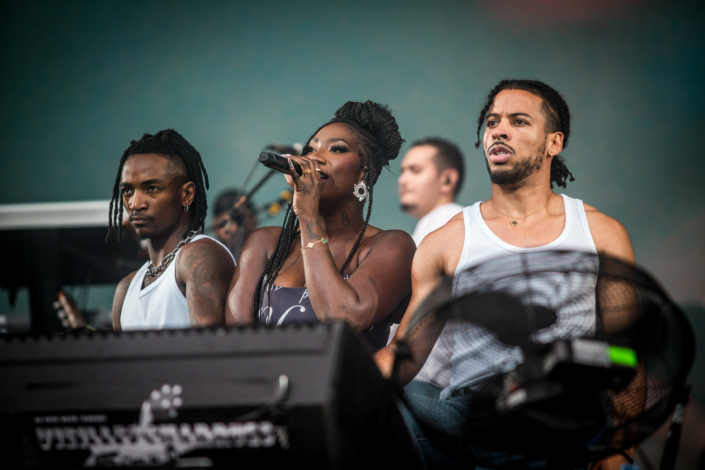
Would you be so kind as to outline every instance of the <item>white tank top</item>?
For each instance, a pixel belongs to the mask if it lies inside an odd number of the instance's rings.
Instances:
[[[523,362],[520,349],[508,347],[491,338],[489,334],[476,331],[465,326],[457,331],[449,325],[443,331],[427,360],[416,379],[430,382],[442,389],[441,398],[447,398],[458,388],[470,386],[493,374],[513,369],[517,363]],[[565,210],[565,224],[562,233],[551,243],[538,247],[524,248],[511,245],[503,241],[492,232],[483,219],[480,208],[481,201],[463,209],[463,215],[465,234],[462,252],[455,274],[453,294],[458,293],[459,287],[466,288],[457,284],[458,274],[470,267],[478,265],[488,260],[513,254],[560,250],[595,253],[597,252],[590,230],[582,201],[562,194]],[[561,331],[544,331],[543,337],[536,339],[542,342],[548,342],[560,335]],[[593,295],[596,278],[592,278],[589,285],[576,287],[585,291],[586,295]],[[562,313],[558,312],[558,318],[554,330],[571,328],[570,322],[560,322]],[[571,312],[566,310],[563,317],[568,318],[580,316],[584,312]],[[462,363],[462,376],[453,369]],[[573,289],[577,286],[573,285],[565,288]],[[588,331],[577,331],[582,334]],[[594,307],[590,314],[594,315]],[[557,298],[554,291],[553,298]]]
[[[182,251],[180,250],[161,276],[142,290],[141,288],[149,263],[145,263],[134,276],[128,288],[122,307],[120,322],[122,330],[181,328],[186,328],[190,327],[187,300],[179,288],[176,279],[176,262]],[[190,243],[206,238],[212,240],[221,245],[235,262],[231,253],[222,243],[210,237],[203,235],[196,235]]]

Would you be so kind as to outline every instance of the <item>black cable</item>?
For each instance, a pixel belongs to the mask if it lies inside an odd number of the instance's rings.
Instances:
[[[241,189],[242,193],[246,193],[246,188],[258,165],[259,161],[255,160],[243,184]]]

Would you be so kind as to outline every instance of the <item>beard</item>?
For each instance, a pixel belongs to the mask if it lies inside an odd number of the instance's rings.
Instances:
[[[545,146],[544,142],[539,148],[533,158],[530,158],[514,166],[514,168],[508,170],[500,169],[496,169],[492,170],[487,159],[485,160],[488,172],[492,183],[499,185],[513,185],[522,181],[541,168],[544,160]]]
[[[408,213],[415,210],[416,209],[416,205],[408,204],[401,204],[401,210],[406,213]]]

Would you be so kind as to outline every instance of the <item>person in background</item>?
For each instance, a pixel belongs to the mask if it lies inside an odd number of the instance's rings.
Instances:
[[[214,209],[214,216],[212,224],[213,232],[215,238],[226,246],[234,256],[236,261],[239,257],[244,242],[247,237],[258,225],[258,218],[256,210],[252,204],[251,200],[246,199],[244,194],[238,189],[232,188],[221,192],[216,201]]]
[[[419,220],[413,233],[412,237],[418,247],[425,236],[441,227],[462,210],[463,206],[455,202],[462,185],[464,177],[464,168],[463,155],[457,146],[446,140],[435,136],[415,141],[407,152],[401,164],[401,174],[398,180],[398,188],[401,207],[403,211]]]

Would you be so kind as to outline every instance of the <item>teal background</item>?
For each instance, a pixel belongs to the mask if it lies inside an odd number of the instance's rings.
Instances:
[[[246,2],[156,1],[5,1],[0,6],[0,203],[110,199],[119,157],[132,139],[173,126],[202,153],[211,180],[210,203],[226,187],[241,185],[257,155],[265,144],[302,142],[346,100],[374,100],[391,105],[407,143],[428,135],[439,135],[457,142],[466,153],[467,176],[459,201],[465,205],[489,197],[490,186],[481,152],[474,149],[476,118],[486,94],[503,77],[539,78],[563,92],[574,115],[573,136],[563,155],[577,180],[565,191],[624,223],[631,236],[639,264],[651,271],[686,310],[702,336],[705,299],[705,163],[702,140],[705,123],[705,4],[696,1],[596,0],[589,1],[521,0],[467,1]],[[378,181],[372,224],[411,231],[416,221],[400,212],[396,192],[399,158]],[[112,285],[91,290],[87,307],[109,309]],[[276,177],[254,198],[260,204],[271,201],[286,184]],[[26,298],[21,295],[14,310],[8,306],[7,293],[0,290],[0,312],[26,311]],[[701,373],[696,389],[705,391]]]
[[[579,2],[497,0],[491,3],[406,1],[308,2],[53,1],[3,3],[1,13],[0,136],[2,143],[0,170],[0,203],[109,199],[119,157],[131,140],[170,126],[178,130],[201,152],[211,178],[211,203],[221,189],[242,183],[259,151],[265,144],[302,142],[346,100],[374,100],[391,105],[407,143],[427,135],[441,135],[457,142],[467,154],[467,181],[459,199],[465,205],[488,197],[490,186],[480,151],[474,149],[476,119],[484,97],[497,81],[506,77],[530,77],[546,81],[565,94],[574,115],[574,133],[564,155],[577,180],[566,191],[621,221],[630,233],[639,263],[654,273],[679,302],[705,304],[704,187],[705,163],[699,137],[705,125],[705,92],[702,85],[705,68],[705,7],[702,2],[591,1]],[[399,212],[396,194],[399,159],[379,181],[372,222],[383,228],[413,229],[415,220]],[[285,184],[281,178],[270,183],[256,198],[258,203],[271,201]]]

